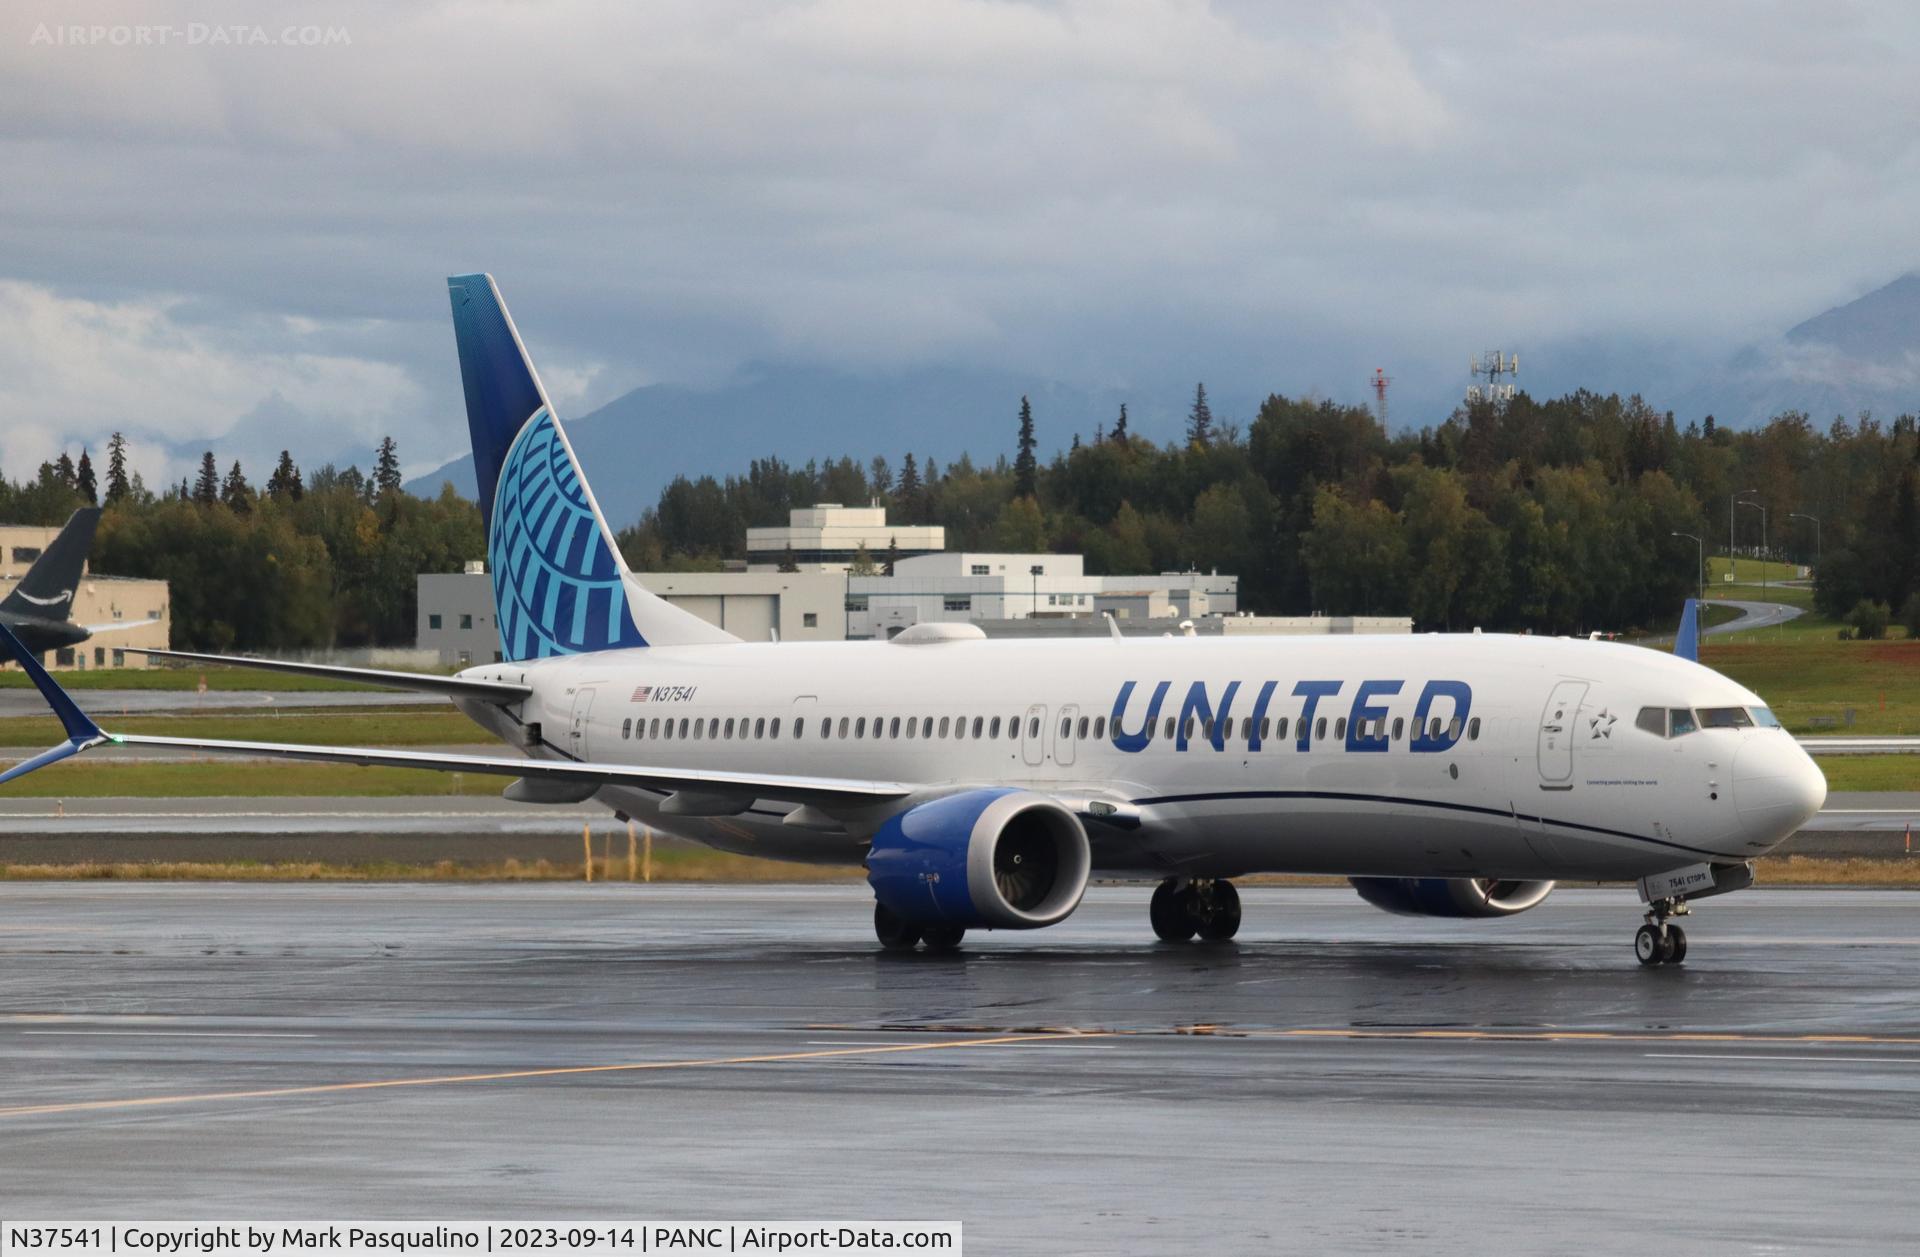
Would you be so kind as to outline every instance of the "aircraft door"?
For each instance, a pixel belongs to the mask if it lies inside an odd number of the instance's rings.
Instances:
[[[1573,740],[1579,705],[1589,687],[1586,681],[1563,680],[1555,685],[1543,710],[1539,727],[1537,756],[1542,790],[1571,790],[1573,774]]]
[[[1037,704],[1029,707],[1022,728],[1022,746],[1024,762],[1029,766],[1038,767],[1044,761],[1047,733],[1047,710],[1045,706]]]
[[[1055,761],[1062,765],[1071,765],[1075,762],[1076,747],[1075,726],[1079,713],[1077,705],[1068,704],[1060,709],[1060,717],[1055,727],[1057,735],[1054,751]]]
[[[595,691],[591,686],[575,691],[569,742],[569,752],[576,759],[583,761],[589,759],[588,738],[588,722]]]

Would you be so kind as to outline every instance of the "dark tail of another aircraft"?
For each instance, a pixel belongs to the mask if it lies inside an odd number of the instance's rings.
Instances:
[[[68,619],[101,513],[101,507],[86,507],[76,511],[53,541],[38,558],[0,605],[0,612],[39,620],[60,621]]]

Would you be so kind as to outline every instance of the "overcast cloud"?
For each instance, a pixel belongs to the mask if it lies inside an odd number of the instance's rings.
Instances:
[[[1125,0],[752,3],[94,4],[27,2],[0,25],[0,466],[17,476],[61,445],[123,427],[156,444],[267,421],[317,458],[394,431],[418,468],[464,442],[442,277],[475,268],[494,271],[565,410],[575,414],[646,380],[708,380],[755,359],[877,369],[919,363],[981,364],[1103,386],[1159,375],[1359,399],[1364,369],[1383,363],[1414,388],[1452,387],[1466,352],[1491,345],[1669,342],[1670,352],[1720,355],[1914,268],[1920,184],[1920,11],[1904,4],[1327,5]],[[308,25],[347,33],[331,46],[257,46]],[[166,46],[114,46],[113,27],[172,27]],[[210,28],[234,22],[247,36],[217,42]],[[70,37],[76,19],[110,33]]]

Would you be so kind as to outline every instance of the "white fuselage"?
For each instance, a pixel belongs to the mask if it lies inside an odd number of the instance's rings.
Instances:
[[[474,668],[464,674],[532,686],[516,728],[494,708],[462,704],[477,719],[537,753],[610,763],[901,782],[927,794],[980,785],[1029,787],[1071,801],[1088,819],[1095,867],[1103,873],[1217,877],[1267,871],[1393,876],[1626,879],[1694,864],[1746,861],[1775,847],[1822,804],[1825,779],[1788,734],[1772,726],[1704,728],[1673,737],[1637,726],[1641,710],[1762,709],[1760,697],[1705,667],[1642,648],[1577,640],[1478,634],[1397,637],[1102,639],[708,645],[635,649]],[[876,817],[792,814],[792,804],[762,802],[728,815],[688,815],[664,793],[610,786],[595,797],[640,821],[716,847],[774,858],[860,862]]]

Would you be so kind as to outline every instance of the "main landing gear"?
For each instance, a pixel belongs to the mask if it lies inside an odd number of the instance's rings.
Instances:
[[[966,932],[964,927],[948,925],[917,926],[900,918],[884,905],[876,903],[874,921],[876,935],[883,948],[889,951],[910,952],[923,942],[929,952],[950,951],[958,948]]]
[[[1662,899],[1650,902],[1645,923],[1637,930],[1634,941],[1636,957],[1641,965],[1677,964],[1683,961],[1688,951],[1685,931],[1678,924],[1669,924],[1670,917],[1690,914],[1685,900]]]
[[[1198,879],[1168,878],[1154,890],[1150,907],[1150,918],[1155,934],[1166,942],[1185,942],[1197,936],[1208,941],[1224,941],[1233,938],[1239,929],[1242,915],[1239,895],[1231,882],[1224,879]]]

